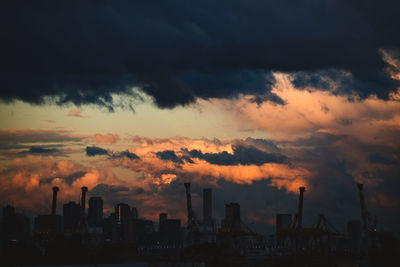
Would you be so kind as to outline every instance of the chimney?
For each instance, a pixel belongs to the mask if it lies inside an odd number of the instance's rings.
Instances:
[[[56,215],[57,197],[57,193],[59,190],[59,188],[55,186],[54,188],[53,186],[53,193],[52,208],[52,213],[50,214],[55,215]]]
[[[300,187],[299,189],[300,193],[299,198],[298,217],[298,228],[301,229],[302,227],[302,223],[303,207],[303,195],[305,191],[305,187]]]
[[[85,213],[86,199],[86,193],[88,190],[88,188],[84,186],[85,187],[81,187],[82,192],[81,201],[81,207],[83,215]]]

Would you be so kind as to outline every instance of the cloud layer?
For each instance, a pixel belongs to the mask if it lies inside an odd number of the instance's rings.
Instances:
[[[113,93],[140,99],[140,94],[131,88],[135,86],[152,97],[158,106],[168,108],[193,102],[198,98],[229,98],[240,93],[257,95],[256,102],[267,100],[282,104],[282,100],[270,90],[275,80],[272,71],[295,73],[297,86],[305,88],[310,85],[341,94],[357,94],[364,98],[372,94],[385,99],[400,85],[385,70],[388,66],[382,58],[381,49],[388,49],[394,57],[399,50],[400,42],[397,31],[400,27],[400,20],[396,12],[400,7],[397,1],[387,0],[379,1],[371,0],[363,2],[352,0],[295,1],[291,0],[275,1],[170,1],[162,3],[155,1],[87,1],[10,1],[5,2],[0,12],[0,29],[5,37],[1,45],[0,85],[1,89],[0,98],[7,101],[18,99],[32,103],[53,102],[60,104],[71,102],[77,105],[92,103],[108,107],[113,110]],[[335,81],[336,85],[332,86],[329,80]]]
[[[2,168],[0,179],[0,197],[2,204],[13,203],[18,207],[39,212],[46,212],[50,211],[51,187],[56,185],[60,187],[61,204],[78,198],[81,186],[89,186],[89,195],[101,195],[105,201],[106,210],[111,212],[114,204],[122,201],[139,208],[140,215],[155,221],[159,212],[168,212],[172,216],[185,220],[184,190],[182,182],[192,181],[194,206],[200,217],[202,187],[214,187],[215,205],[215,216],[221,218],[224,212],[223,208],[225,203],[236,201],[242,205],[243,219],[248,222],[254,222],[261,231],[265,231],[273,221],[275,213],[283,212],[296,213],[298,186],[307,186],[305,201],[305,224],[312,224],[318,213],[325,213],[330,220],[344,230],[346,220],[358,218],[359,210],[358,196],[355,182],[362,182],[366,184],[368,207],[372,214],[378,214],[380,221],[385,228],[394,230],[400,219],[395,216],[387,217],[400,209],[400,200],[397,192],[399,171],[398,166],[400,161],[398,140],[395,146],[364,142],[353,136],[324,133],[316,133],[309,136],[288,140],[247,139],[229,140],[216,140],[181,138],[155,139],[137,137],[131,138],[131,146],[127,151],[117,152],[95,147],[88,147],[91,155],[91,151],[101,151],[106,157],[87,158],[95,161],[88,167],[69,160],[60,160],[51,156],[29,155],[23,158],[16,158]],[[252,155],[268,155],[262,163],[259,156],[252,162]]]

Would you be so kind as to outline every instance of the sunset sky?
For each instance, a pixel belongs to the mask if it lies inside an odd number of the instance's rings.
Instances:
[[[305,186],[304,219],[305,226],[313,226],[321,212],[341,231],[345,231],[347,221],[361,218],[356,182],[364,183],[368,210],[371,217],[378,216],[379,229],[400,234],[400,30],[400,2],[391,0],[373,1],[344,0],[216,1],[27,1],[8,1],[0,10],[0,29],[2,33],[0,50],[0,207],[11,203],[21,212],[31,215],[50,212],[51,187],[60,186],[58,212],[62,214],[62,204],[78,200],[81,186],[88,186],[90,196],[100,196],[104,199],[106,213],[112,212],[114,204],[122,202],[138,208],[139,216],[154,220],[164,211],[186,223],[185,181],[191,181],[196,218],[202,219],[202,188],[213,187],[214,217],[219,220],[224,216],[224,203],[237,202],[241,205],[242,219],[254,230],[264,233],[273,233],[276,213],[297,213],[299,186]]]

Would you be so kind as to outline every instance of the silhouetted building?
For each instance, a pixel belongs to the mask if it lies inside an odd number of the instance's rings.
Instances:
[[[149,237],[154,234],[154,225],[152,221],[138,218],[134,219],[132,223],[133,229],[133,236],[134,242],[139,243],[137,244],[145,243],[149,241]]]
[[[63,217],[59,215],[56,215],[46,214],[44,215],[39,215],[35,218],[34,223],[34,234],[36,238],[43,239],[47,239],[56,234],[61,233],[62,233],[63,229]]]
[[[102,225],[103,231],[103,235],[104,239],[106,242],[110,242],[113,241],[115,233],[115,226],[116,224],[115,213],[111,213],[108,218],[103,219]]]
[[[116,226],[115,232],[114,241],[117,242],[127,243],[132,242],[133,238],[132,231],[133,233],[132,222],[132,216],[131,209],[129,205],[124,203],[120,203],[115,206],[115,224],[116,222],[115,228]]]
[[[232,231],[240,231],[241,229],[240,207],[241,206],[237,203],[231,203],[225,205],[225,217],[222,221],[222,227],[226,229],[228,229]]]
[[[136,207],[133,207],[131,211],[132,217],[132,219],[138,219],[138,211]]]
[[[163,213],[159,214],[159,235],[162,240],[173,241],[177,241],[181,239],[182,238],[182,234],[181,221],[178,219],[168,219],[168,214],[166,213]]]
[[[181,221],[178,219],[169,219],[166,221],[165,234],[165,238],[168,240],[180,240],[181,236]]]
[[[347,233],[349,237],[349,247],[351,252],[356,254],[359,252],[361,243],[361,222],[358,220],[352,220],[354,221],[349,221],[347,224]]]
[[[292,222],[292,218],[291,214],[277,214],[276,217],[276,232],[278,232],[283,229],[289,228],[291,226]]]
[[[158,230],[161,234],[161,232],[165,232],[165,224],[168,218],[168,214],[166,213],[160,213],[159,216],[159,226]]]
[[[212,225],[213,222],[212,217],[212,189],[210,188],[206,188],[204,189],[203,190],[203,221],[205,225]]]
[[[64,231],[67,232],[74,232],[78,229],[79,223],[81,216],[81,206],[78,204],[74,202],[70,202],[68,203],[63,205],[63,217]]]
[[[89,226],[100,226],[103,218],[103,201],[101,197],[92,197],[89,199],[88,218],[88,222]]]
[[[22,243],[26,243],[28,241],[29,237],[30,230],[29,219],[28,217],[21,214],[15,213],[15,208],[9,205],[3,208],[3,217],[1,227],[1,232],[2,240],[4,245],[10,245]]]

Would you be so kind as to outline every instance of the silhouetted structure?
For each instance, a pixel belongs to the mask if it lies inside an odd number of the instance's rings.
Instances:
[[[190,183],[184,183],[184,185],[186,189],[187,208],[188,223],[187,227],[188,229],[192,229],[196,228],[196,221],[193,209],[192,210],[191,194]]]
[[[35,218],[34,223],[34,233],[36,237],[37,238],[41,239],[45,239],[47,240],[56,234],[61,233],[62,233],[63,229],[62,222],[62,217],[58,215],[54,216],[55,215],[49,215],[45,214],[47,215],[39,215]],[[55,220],[55,224],[54,226],[54,222]]]
[[[298,224],[297,223],[297,228],[300,229],[302,228],[303,208],[303,196],[305,191],[305,187],[300,187],[299,190],[300,191],[299,198],[299,204],[297,216],[297,220]]]
[[[182,234],[181,227],[181,221],[178,219],[168,219],[164,222],[165,226],[163,229],[163,232],[161,232],[162,236],[165,240],[172,241],[177,241],[181,239],[181,232]]]
[[[291,214],[277,214],[276,217],[276,232],[279,232],[280,230],[290,228],[292,224],[292,218]]]
[[[361,237],[361,223],[359,220],[355,220],[353,221],[349,221],[347,224],[347,233],[349,237],[349,247],[350,251],[354,254],[358,254],[360,249]]]
[[[154,232],[154,225],[152,221],[139,218],[137,209],[121,202],[115,206],[115,212],[103,220],[103,200],[99,197],[93,197],[89,199],[88,228],[79,228],[85,215],[85,200],[87,188],[82,186],[82,199],[80,204],[72,202],[63,205],[65,235],[61,234],[61,217],[56,214],[58,187],[53,187],[53,200],[50,214],[40,215],[35,219],[34,241],[31,246],[32,258],[26,257],[29,253],[29,236],[29,219],[25,216],[17,214],[12,206],[4,207],[1,228],[0,258],[6,256],[15,265],[34,264],[38,265],[61,264],[124,263],[142,261],[150,263],[177,264],[187,260],[191,263],[198,260],[206,266],[294,266],[333,266],[390,266],[396,259],[400,248],[398,239],[392,233],[376,232],[376,224],[372,225],[365,207],[365,201],[362,192],[362,185],[358,185],[360,192],[361,221],[349,221],[347,225],[347,235],[338,232],[323,214],[319,215],[317,223],[310,227],[302,225],[303,194],[306,188],[300,187],[298,211],[293,221],[291,214],[276,214],[276,236],[266,237],[256,233],[241,220],[240,207],[238,203],[225,204],[225,216],[217,232],[207,226],[208,222],[213,225],[212,212],[212,189],[203,189],[203,223],[196,220],[191,206],[190,183],[185,183],[188,212],[188,230],[183,229],[180,219],[169,219],[167,213],[159,214],[159,233]],[[27,259],[23,263],[15,261],[20,255]]]
[[[133,220],[134,219],[138,219],[139,217],[138,211],[136,207],[133,207],[131,212]]]
[[[225,217],[222,221],[222,227],[229,229],[232,231],[239,231],[242,229],[241,228],[240,205],[237,203],[231,203],[225,205]]]
[[[92,197],[89,199],[88,218],[88,222],[89,226],[100,226],[103,218],[103,201],[101,197]]]
[[[29,218],[21,214],[15,213],[15,210],[13,206],[8,205],[3,208],[3,217],[1,227],[1,233],[3,245],[7,246],[19,244],[28,242],[29,238],[30,230]]]
[[[213,221],[212,216],[212,189],[210,188],[204,188],[203,191],[203,223],[208,226],[212,225]]]
[[[63,221],[62,216],[56,214],[57,194],[60,188],[56,187],[52,187],[53,193],[51,213],[50,214],[40,215],[37,216],[34,221],[34,236],[36,241],[41,242],[46,242],[54,238],[56,234],[62,233],[63,229]]]
[[[86,208],[86,196],[88,189],[88,188],[84,186],[82,187],[81,188],[81,215],[79,223],[79,230],[82,232],[86,232],[87,230],[86,212],[85,210]]]
[[[138,244],[147,243],[149,243],[150,240],[149,239],[154,233],[154,225],[153,221],[137,218],[133,218],[132,224],[133,230],[133,241]]]
[[[79,223],[81,216],[81,206],[75,202],[70,202],[68,203],[63,205],[63,213],[64,231],[69,233],[77,231],[79,224]]]
[[[115,213],[111,213],[108,217],[103,219],[102,224],[103,235],[105,242],[110,243],[116,240],[115,232],[115,226],[116,224]]]
[[[119,242],[126,243],[132,242],[133,239],[132,234],[132,216],[131,209],[129,205],[124,203],[120,203],[115,206],[115,234],[113,239],[115,242]]]
[[[55,215],[56,215],[57,205],[57,193],[59,190],[59,188],[57,187],[53,187],[53,194],[52,209],[52,213],[50,214]]]
[[[158,230],[161,234],[161,232],[165,232],[165,231],[164,227],[165,229],[166,222],[168,218],[168,214],[166,213],[160,213],[159,216],[159,228]]]

